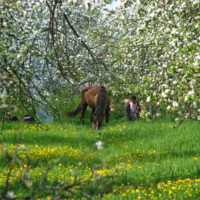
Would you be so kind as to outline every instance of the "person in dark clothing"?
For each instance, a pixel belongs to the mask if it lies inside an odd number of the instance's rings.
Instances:
[[[131,102],[128,102],[125,109],[125,114],[127,117],[127,119],[132,121],[133,120],[139,119],[140,117],[141,108],[139,103],[140,102],[135,100],[137,99],[135,95],[134,94],[131,98]]]

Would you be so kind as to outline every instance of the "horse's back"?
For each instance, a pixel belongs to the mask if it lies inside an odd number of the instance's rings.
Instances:
[[[102,86],[96,87],[98,86],[89,86],[85,88],[82,92],[82,101],[89,105],[91,108],[95,108],[96,106],[98,95],[102,93],[105,94],[106,98],[106,102],[108,107],[110,104],[110,100],[109,95],[105,87],[101,85]]]
[[[94,86],[89,86],[85,88],[82,92],[82,100],[92,108],[96,107],[95,106],[98,94],[98,87]]]
[[[93,96],[93,97],[97,95],[98,95],[99,92],[103,92],[107,94],[109,96],[105,87],[101,85],[102,86],[96,87],[98,86],[89,86],[85,88],[82,92],[82,95],[84,95],[87,96],[85,95]]]

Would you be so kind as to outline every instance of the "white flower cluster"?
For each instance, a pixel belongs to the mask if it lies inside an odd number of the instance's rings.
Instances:
[[[111,11],[108,8],[107,14],[101,12],[107,7],[107,2],[98,0],[86,0],[82,1],[74,0],[70,0],[59,3],[55,10],[55,28],[48,24],[51,19],[51,11],[47,5],[45,0],[27,0],[25,1],[18,1],[14,4],[4,8],[1,14],[5,15],[1,29],[2,32],[1,37],[3,54],[7,61],[5,65],[10,74],[13,69],[19,74],[24,84],[27,88],[32,88],[31,82],[41,89],[43,94],[50,97],[50,92],[46,90],[46,83],[52,84],[49,80],[53,80],[56,84],[69,88],[73,85],[80,85],[85,82],[89,83],[98,84],[101,82],[108,84],[110,90],[114,96],[130,91],[141,90],[146,96],[146,102],[156,102],[168,111],[173,111],[177,108],[181,110],[186,109],[182,105],[188,103],[197,109],[199,105],[200,96],[199,93],[200,63],[199,46],[200,42],[199,31],[199,23],[200,17],[193,11],[198,9],[199,0],[193,0],[165,1],[166,6],[158,1],[149,1],[143,5],[143,1],[138,0],[134,1],[115,1],[115,9]],[[63,16],[64,13],[69,13],[69,20],[74,30],[71,28]],[[48,34],[52,32],[55,37],[51,40]],[[90,12],[90,7],[95,7],[94,12]],[[4,59],[0,56],[0,63],[4,63]],[[11,88],[11,82],[6,85]],[[149,90],[154,94],[149,96]],[[60,78],[62,73],[64,79]],[[10,36],[11,31],[14,35]],[[76,30],[78,37],[74,32]],[[12,18],[9,13],[12,13]],[[188,13],[187,16],[183,13]]]
[[[146,102],[150,102],[151,97],[149,95],[146,100]]]
[[[178,102],[175,101],[171,104],[175,107],[178,107]]]
[[[103,142],[101,141],[97,141],[95,144],[97,148],[97,150],[102,150],[103,148]]]

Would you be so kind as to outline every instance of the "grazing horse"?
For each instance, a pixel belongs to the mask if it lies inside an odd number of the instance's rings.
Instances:
[[[2,118],[2,121],[8,120],[9,121],[20,121],[16,116],[6,115]]]
[[[101,127],[104,116],[105,114],[106,120],[106,125],[108,125],[109,119],[110,103],[110,99],[109,95],[104,86],[98,86],[100,87],[93,86],[89,86],[84,89],[83,90],[81,94],[81,101],[79,105],[76,109],[76,110],[69,112],[67,114],[68,117],[75,117],[80,111],[81,113],[81,125],[83,125],[84,121],[84,114],[86,109],[88,105],[92,108],[91,119],[92,128],[97,130]]]

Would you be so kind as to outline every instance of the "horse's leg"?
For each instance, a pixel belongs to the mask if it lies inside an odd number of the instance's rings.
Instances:
[[[106,119],[105,122],[106,120],[106,127],[108,125],[109,121],[109,114],[110,108],[108,106],[105,111],[105,115]]]
[[[84,117],[85,111],[87,107],[87,104],[82,104],[81,109],[81,125],[83,125],[84,121]]]
[[[90,116],[91,124],[92,128],[95,129],[94,121],[93,117],[94,111],[92,109],[91,118]]]

